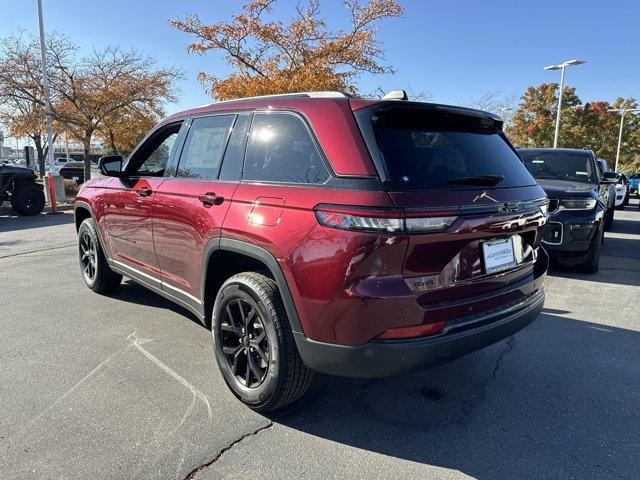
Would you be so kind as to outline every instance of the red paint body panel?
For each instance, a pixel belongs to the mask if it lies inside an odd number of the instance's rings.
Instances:
[[[161,272],[161,280],[169,287],[176,287],[199,299],[204,295],[201,289],[201,279],[203,267],[203,254],[207,243],[212,239],[220,236],[223,222],[231,203],[237,183],[202,180],[178,179],[168,179],[156,191],[153,201],[153,230],[155,249]],[[207,193],[220,196],[224,199],[220,205],[204,205],[198,197]]]
[[[101,211],[100,223],[104,241],[108,244],[112,259],[126,264],[149,275],[158,276],[161,272],[154,249],[152,224],[153,196],[158,187],[164,182],[165,178],[141,178],[129,183],[116,178],[111,182],[104,193],[105,202]],[[146,188],[151,194],[144,196],[138,193]]]

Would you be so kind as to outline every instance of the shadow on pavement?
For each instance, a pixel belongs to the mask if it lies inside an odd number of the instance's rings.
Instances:
[[[38,215],[25,217],[14,215],[4,216],[0,216],[0,232],[8,232],[22,230],[26,230],[45,227],[49,227],[58,225],[71,224],[74,222],[74,216],[72,211],[62,212],[54,215],[42,213]]]
[[[617,218],[619,214],[617,211],[612,227],[611,232],[612,233],[633,234],[640,235],[640,221],[636,220],[623,219]]]
[[[640,333],[543,313],[535,323],[510,340],[462,358],[448,365],[404,376],[371,381],[321,377],[306,402],[287,415],[274,417],[274,421],[305,433],[343,444],[393,457],[456,470],[480,479],[545,478],[633,478],[640,469],[640,411],[636,400],[640,385]]]
[[[124,279],[123,282],[117,290],[110,295],[112,298],[131,303],[141,305],[167,309],[186,317],[200,326],[206,328],[194,314],[188,310],[166,299],[160,295],[144,287],[129,279]]]
[[[575,268],[554,262],[549,270],[549,274],[553,276],[578,280],[634,286],[640,286],[640,235],[636,238],[622,238],[607,236],[605,240],[600,260],[600,267],[597,274],[588,274],[577,272]]]

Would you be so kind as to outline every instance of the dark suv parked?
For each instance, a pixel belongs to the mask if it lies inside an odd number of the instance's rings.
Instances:
[[[546,192],[550,201],[549,208],[550,218],[542,241],[551,258],[574,265],[588,273],[596,273],[598,269],[601,246],[604,240],[604,231],[610,229],[614,213],[616,173],[605,172],[600,159],[590,150],[578,149],[517,149],[526,167]]]
[[[26,216],[37,215],[43,211],[45,204],[45,197],[42,185],[37,183],[34,171],[28,168],[5,164],[0,166],[0,205],[8,199],[14,211],[20,215]]]
[[[502,123],[497,117],[476,110],[405,101],[353,99],[338,93],[326,92],[265,97],[223,102],[173,115],[153,129],[124,163],[121,157],[105,157],[98,162],[105,177],[85,182],[75,201],[81,270],[87,286],[98,293],[115,290],[124,275],[189,309],[212,329],[216,359],[223,377],[236,396],[256,410],[277,409],[305,393],[314,371],[351,377],[375,377],[394,374],[450,360],[503,339],[529,324],[542,309],[548,257],[540,246],[539,230],[546,222],[547,198],[520,161],[502,131]]]

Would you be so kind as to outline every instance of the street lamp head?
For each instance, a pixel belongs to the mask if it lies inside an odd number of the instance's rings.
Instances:
[[[583,60],[573,59],[560,64],[554,65],[550,65],[546,67],[544,67],[544,70],[559,70],[565,68],[566,66],[570,66],[579,65],[587,62]]]
[[[611,108],[606,111],[612,112],[625,113],[629,112],[631,113],[640,111],[640,108]]]

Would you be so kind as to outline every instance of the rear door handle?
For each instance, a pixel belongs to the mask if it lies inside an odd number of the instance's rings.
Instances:
[[[223,203],[224,199],[222,196],[219,196],[214,193],[210,192],[198,196],[198,198],[203,204],[204,205],[208,205],[210,206],[215,205],[219,205]]]
[[[137,188],[136,192],[139,196],[143,196],[144,197],[149,196],[152,194],[152,190],[150,188],[146,187],[142,187],[138,189]]]

